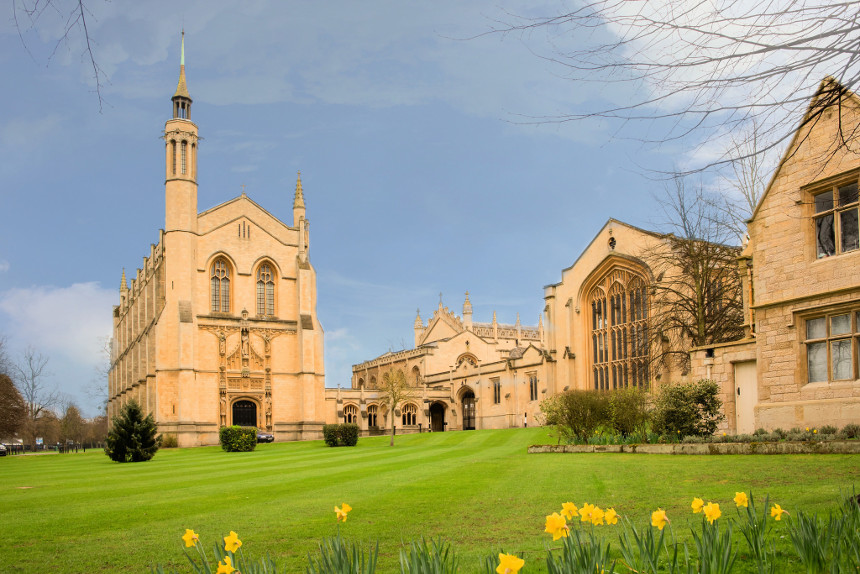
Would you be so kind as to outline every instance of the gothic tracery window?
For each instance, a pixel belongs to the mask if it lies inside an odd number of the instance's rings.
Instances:
[[[272,272],[272,266],[266,263],[259,266],[257,273],[257,278],[256,303],[258,316],[274,316],[274,276]]]
[[[350,424],[357,424],[358,420],[358,409],[356,405],[351,404],[344,407],[344,422]]]
[[[404,426],[413,425],[417,425],[417,408],[413,403],[408,403],[403,406],[402,413],[402,423]]]
[[[647,388],[649,379],[649,351],[647,326],[648,300],[646,285],[641,277],[632,273],[618,269],[611,272],[592,289],[589,299],[591,310],[591,340],[593,389],[606,390],[632,387]]]
[[[219,258],[213,264],[211,269],[210,280],[211,311],[216,312],[222,312],[226,313],[230,311],[230,267],[225,259]]]
[[[368,427],[378,427],[378,406],[374,404],[367,407],[368,419]]]

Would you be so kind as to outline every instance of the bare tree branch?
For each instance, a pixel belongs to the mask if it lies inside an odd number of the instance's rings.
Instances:
[[[50,410],[59,400],[59,394],[57,390],[48,386],[45,380],[50,374],[47,369],[49,358],[29,346],[20,360],[12,364],[15,383],[27,406],[28,418],[27,432],[34,449],[38,423],[41,418],[49,413],[53,416]]]
[[[798,127],[796,122],[816,88],[829,75],[839,82],[826,84],[803,125],[815,125],[826,109],[839,105],[847,89],[854,91],[860,82],[860,1],[770,0],[754,3],[738,0],[669,0],[663,3],[632,0],[580,0],[570,12],[533,19],[509,15],[507,21],[498,21],[492,33],[516,34],[528,43],[541,31],[553,47],[541,56],[573,81],[626,86],[621,103],[594,107],[581,112],[532,118],[532,122],[567,122],[599,117],[619,122],[621,130],[645,121],[649,136],[630,136],[652,145],[693,138],[701,150],[714,140],[754,125],[759,136],[753,153],[760,154],[784,145]],[[844,127],[840,144],[853,150],[860,149],[855,127]],[[728,165],[737,159],[729,152],[687,172]]]

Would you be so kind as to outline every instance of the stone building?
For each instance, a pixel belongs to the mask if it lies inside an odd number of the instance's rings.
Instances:
[[[472,305],[467,292],[461,317],[443,305],[441,298],[437,309],[425,324],[419,312],[414,321],[415,345],[413,349],[390,352],[354,366],[350,389],[326,389],[327,422],[356,422],[365,434],[391,429],[391,417],[377,390],[377,383],[386,371],[400,369],[415,386],[414,396],[403,404],[395,413],[394,423],[399,432],[413,432],[429,429],[433,431],[520,427],[538,422],[539,402],[547,396],[546,363],[549,358],[544,348],[542,319],[537,326],[522,326],[518,316],[515,325],[497,323],[495,312],[491,323],[473,322]]]
[[[183,43],[179,80],[172,102],[172,117],[165,123],[165,226],[129,285],[123,270],[119,305],[113,308],[113,339],[109,388],[108,416],[112,416],[132,397],[153,413],[161,433],[176,435],[181,446],[217,444],[219,426],[234,424],[255,426],[275,433],[280,440],[319,438],[325,416],[322,399],[324,394],[323,331],[316,314],[316,275],[309,258],[309,230],[300,175],[295,187],[292,225],[284,223],[244,194],[198,214],[197,203],[198,126],[191,121],[191,99],[186,84]]]
[[[729,432],[749,433],[758,428],[770,429],[860,423],[860,255],[858,228],[858,183],[860,179],[860,153],[856,146],[856,134],[860,124],[860,98],[828,77],[820,86],[748,223],[749,241],[738,264],[743,281],[747,337],[732,343],[698,349],[692,354],[695,376],[712,378],[721,384],[727,419],[726,427]],[[840,93],[837,103],[825,96]]]

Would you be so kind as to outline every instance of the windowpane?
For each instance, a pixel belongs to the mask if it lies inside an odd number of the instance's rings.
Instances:
[[[841,187],[838,190],[839,205],[844,206],[858,201],[858,183],[854,183],[849,185]]]
[[[858,212],[856,208],[853,208],[840,213],[840,233],[841,251],[846,252],[856,250],[860,245],[860,235],[858,235]]]
[[[807,328],[807,339],[818,339],[826,337],[826,320],[823,316],[815,319],[807,320],[806,324]]]
[[[819,213],[827,211],[833,208],[833,202],[832,191],[827,191],[829,192],[819,194],[814,197],[815,213]]]
[[[832,370],[834,380],[844,380],[852,378],[852,352],[850,339],[843,339],[845,340],[833,341],[831,344],[831,350]]]
[[[831,317],[831,336],[847,334],[851,332],[850,315],[847,314]]]
[[[829,214],[815,220],[816,230],[816,234],[817,254],[818,258],[835,255],[835,244],[833,224],[833,214]]]
[[[827,352],[826,343],[820,343],[813,343],[807,344],[808,370],[809,383],[818,382],[827,382]]]

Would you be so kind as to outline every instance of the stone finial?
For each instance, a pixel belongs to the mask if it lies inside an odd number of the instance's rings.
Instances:
[[[128,286],[125,271],[123,267],[121,279],[120,291],[126,291],[128,290]]]
[[[423,321],[420,315],[420,307],[417,311],[416,320],[415,318],[414,326],[417,330],[423,328]]]
[[[493,312],[493,318],[492,322],[495,326],[497,323],[497,317],[495,309]]]
[[[514,324],[518,327],[522,325],[521,324],[519,313],[518,312],[516,318],[516,323]]]
[[[295,209],[299,208],[304,209],[305,207],[301,177],[301,173],[302,172],[298,171],[296,186],[295,190],[294,203],[293,208]]]
[[[465,300],[463,306],[463,314],[466,315],[471,315],[472,313],[472,305],[469,298],[469,295],[468,290],[465,294]]]

